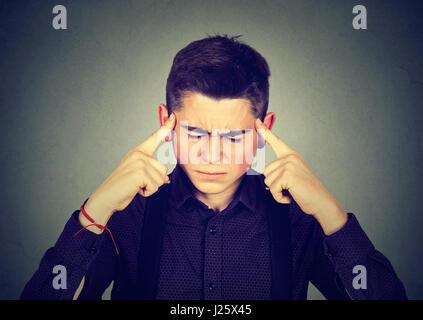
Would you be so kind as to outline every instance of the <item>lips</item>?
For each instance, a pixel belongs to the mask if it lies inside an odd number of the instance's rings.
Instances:
[[[202,171],[196,170],[197,175],[202,179],[209,180],[215,180],[219,179],[225,175],[227,173],[223,172],[212,172]]]
[[[225,172],[209,172],[201,171],[197,170],[197,172],[204,174],[212,175],[216,175],[225,174]]]

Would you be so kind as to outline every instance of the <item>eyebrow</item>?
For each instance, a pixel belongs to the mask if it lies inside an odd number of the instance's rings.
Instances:
[[[233,130],[226,133],[219,133],[220,136],[235,136],[246,133],[251,131],[253,129],[239,129],[237,130]],[[183,124],[180,126],[189,131],[196,131],[199,133],[205,134],[209,134],[212,133],[208,131],[201,128],[189,126],[187,126]]]

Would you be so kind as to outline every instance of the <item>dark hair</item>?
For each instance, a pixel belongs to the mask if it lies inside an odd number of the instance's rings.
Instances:
[[[207,36],[209,37],[192,42],[178,52],[175,57],[166,83],[166,102],[169,113],[182,107],[182,99],[187,93],[196,92],[218,100],[225,98],[245,98],[250,100],[253,113],[262,120],[267,112],[269,96],[269,85],[268,80],[270,73],[266,60],[253,48],[237,40],[241,35],[230,37],[226,35]]]

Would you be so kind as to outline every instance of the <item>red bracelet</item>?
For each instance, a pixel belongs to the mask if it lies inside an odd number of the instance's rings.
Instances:
[[[87,213],[84,208],[84,204],[82,204],[80,208],[80,210],[83,214],[92,224],[90,224],[79,230],[79,231],[75,233],[73,237],[74,237],[80,232],[86,228],[93,225],[97,226],[98,228],[102,230],[104,229],[108,231],[111,237],[117,253],[119,256],[119,252],[118,250],[114,239],[111,232],[107,226],[107,223],[105,226],[95,223],[94,219],[91,218]]]

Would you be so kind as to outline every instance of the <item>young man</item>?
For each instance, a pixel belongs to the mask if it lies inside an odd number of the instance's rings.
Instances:
[[[160,128],[141,144],[132,148],[112,173],[70,218],[56,244],[46,252],[37,271],[27,284],[22,294],[21,299],[101,299],[103,292],[114,281],[111,299],[306,299],[309,282],[313,283],[327,299],[407,299],[404,288],[386,257],[376,250],[360,226],[353,213],[347,212],[311,170],[302,156],[270,131],[275,121],[275,113],[267,113],[269,68],[264,58],[255,50],[233,37],[214,36],[190,43],[176,55],[167,81],[166,94],[167,106],[159,104]],[[171,141],[178,163],[172,173],[167,177],[167,165],[152,156],[164,140]],[[267,141],[278,159],[266,165],[262,175],[251,169],[251,162],[258,148],[263,148]],[[66,269],[66,286],[57,285],[53,269],[59,265]]]

